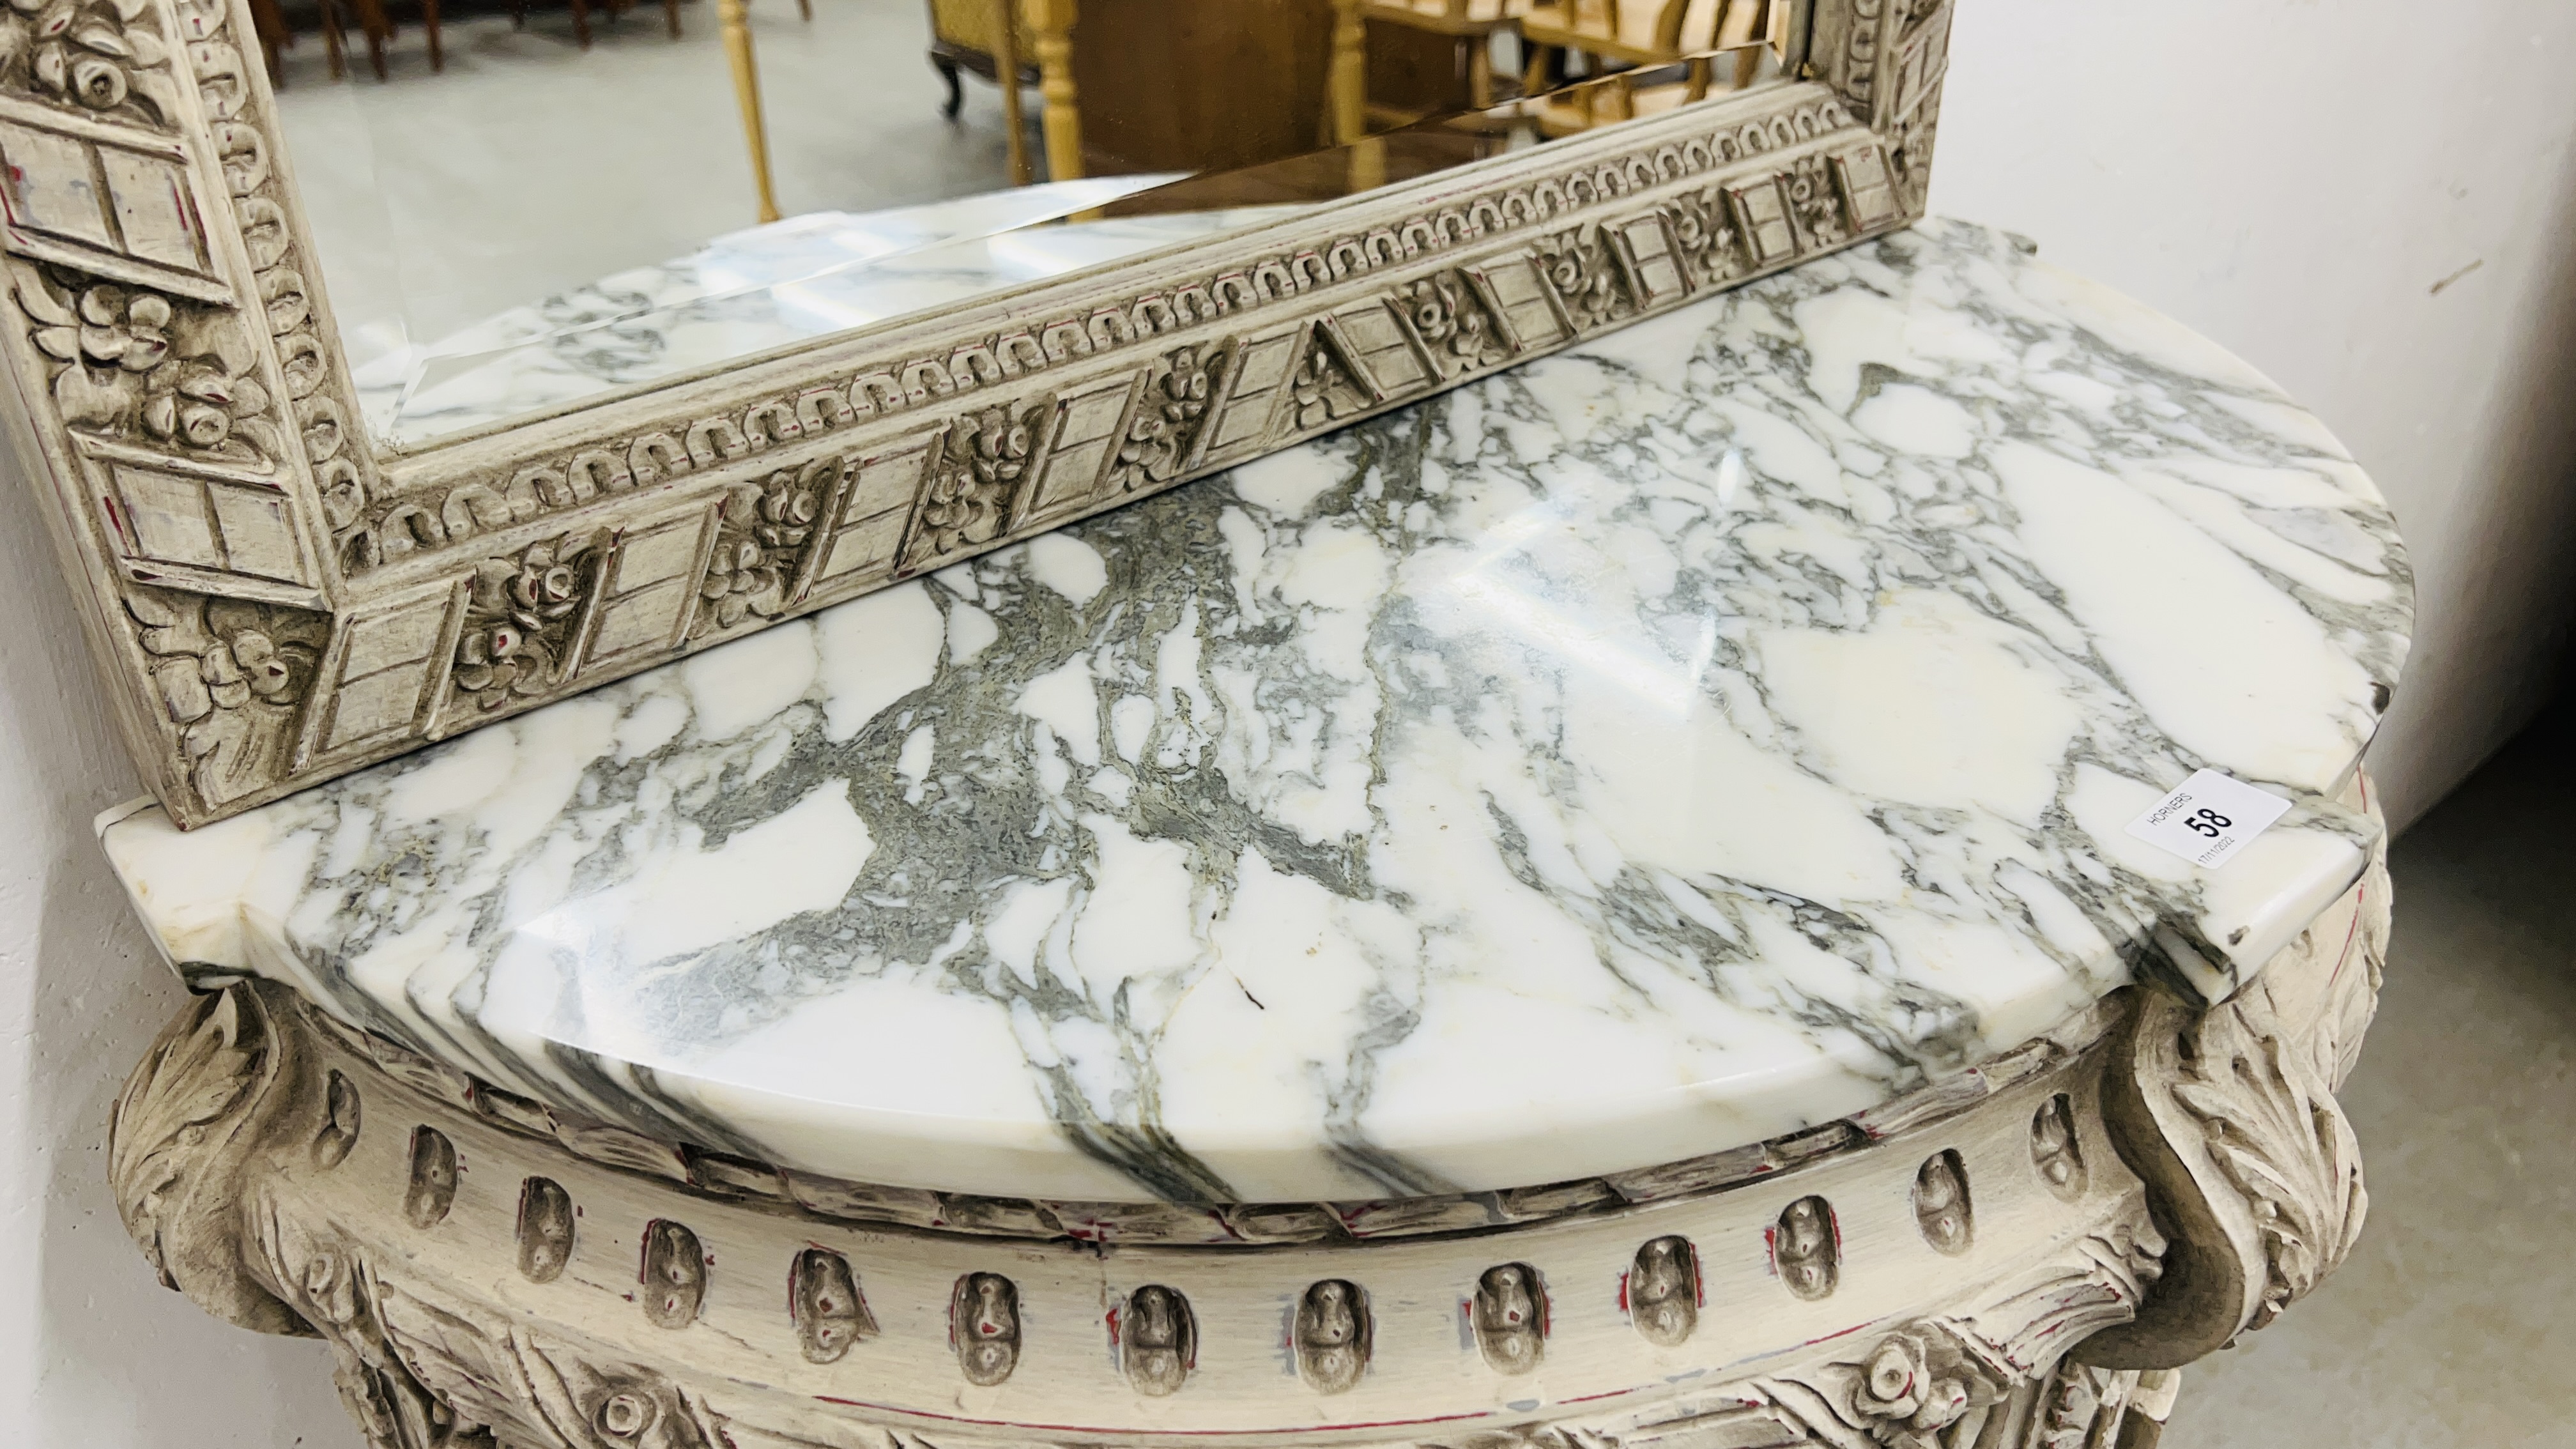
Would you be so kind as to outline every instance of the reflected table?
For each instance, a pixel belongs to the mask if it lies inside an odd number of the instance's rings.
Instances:
[[[168,1282],[236,1324],[329,1339],[348,1402],[377,1446],[1315,1444],[2054,1449],[2151,1444],[2186,1363],[2269,1321],[2343,1259],[2365,1210],[2357,1148],[2332,1097],[2371,1013],[2389,918],[2380,823],[2358,763],[2406,652],[2411,583],[2387,509],[2332,437],[2258,375],[2198,337],[1977,227],[1933,222],[1320,441],[182,835],[147,808],[108,821],[104,843],[154,937],[200,995],[138,1069],[117,1113],[111,1170],[129,1229]],[[2218,821],[2223,854],[2148,822],[2190,790],[2171,820]]]

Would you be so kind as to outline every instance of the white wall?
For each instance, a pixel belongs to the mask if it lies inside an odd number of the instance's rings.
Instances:
[[[2416,659],[2374,758],[2399,816],[2418,814],[2499,742],[2537,701],[2556,655],[2576,453],[2576,256],[2575,87],[2576,7],[2563,0],[2158,0],[1963,0],[1934,200],[1937,209],[2028,233],[2052,260],[2098,275],[2225,341],[2316,408],[2383,483],[2415,548],[2423,610]],[[87,830],[91,813],[134,792],[134,776],[113,745],[53,560],[24,497],[0,491],[0,571],[24,583],[0,628],[0,1228],[19,1249],[0,1256],[0,1441],[101,1449],[242,1449],[353,1445],[317,1345],[257,1338],[213,1323],[156,1285],[125,1239],[103,1184],[103,1130],[112,1094],[178,997],[135,932]]]
[[[0,1257],[0,1443],[36,1449],[277,1449],[298,1444],[355,1449],[357,1439],[331,1388],[328,1354],[312,1341],[263,1338],[219,1324],[160,1286],[127,1237],[105,1185],[105,1125],[122,1078],[185,996],[140,934],[88,828],[96,811],[138,794],[137,777],[114,739],[55,557],[21,479],[0,478],[0,576],[22,582],[0,628],[0,1241],[18,1246]]]
[[[2561,649],[2576,512],[2576,234],[2576,5],[2557,0],[2177,0],[1961,0],[1934,174],[1933,209],[2006,227],[2038,240],[2042,257],[2105,280],[2225,343],[2319,413],[2391,498],[2419,574],[2414,657],[2370,757],[2396,823],[2418,816],[2513,732],[2547,694]]]

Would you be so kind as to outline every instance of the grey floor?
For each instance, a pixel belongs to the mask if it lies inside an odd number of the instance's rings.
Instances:
[[[2392,860],[2397,924],[2380,1011],[2361,1062],[2342,1095],[2364,1146],[2372,1203],[2356,1258],[2276,1325],[2185,1374],[2184,1393],[2165,1440],[2167,1449],[2504,1449],[2508,1446],[2576,1446],[2576,1059],[2576,857],[2565,827],[2576,792],[2576,709],[2563,705],[2397,841]]]

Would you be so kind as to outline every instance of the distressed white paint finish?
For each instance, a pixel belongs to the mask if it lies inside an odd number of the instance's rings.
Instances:
[[[1644,1167],[1828,1121],[2025,1041],[2124,982],[2143,955],[2183,990],[2223,997],[2355,879],[2375,826],[2335,804],[2405,653],[2406,566],[2377,494],[2311,419],[2211,344],[1980,229],[1945,222],[1832,259],[979,564],[956,568],[183,837],[150,812],[111,827],[108,845],[171,957],[193,973],[261,972],[502,1086],[655,1133],[849,1178],[1002,1194],[1233,1201],[1475,1191]],[[2216,874],[2127,836],[2138,810],[2205,764],[2307,802]]]

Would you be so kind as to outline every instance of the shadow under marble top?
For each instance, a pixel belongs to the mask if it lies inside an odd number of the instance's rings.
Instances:
[[[181,835],[154,809],[108,825],[105,844],[167,954],[188,973],[256,972],[506,1089],[660,1135],[846,1178],[971,1192],[1092,1199],[1350,1199],[1532,1184],[1679,1160],[1843,1116],[2027,1041],[2143,970],[2211,996],[2228,992],[2357,876],[2373,824],[2338,805],[2406,652],[2411,583],[2390,517],[2370,483],[2315,420],[2214,344],[1981,228],[1935,221],[1286,453]],[[2291,814],[2214,872],[2131,838],[2125,824],[2204,765],[2292,797]]]

